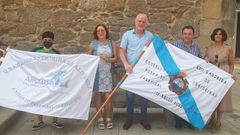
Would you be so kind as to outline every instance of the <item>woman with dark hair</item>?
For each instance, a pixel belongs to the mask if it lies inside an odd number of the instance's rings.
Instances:
[[[211,40],[215,42],[206,48],[205,59],[211,63],[215,65],[221,69],[233,75],[234,66],[233,61],[233,52],[232,47],[224,43],[227,39],[227,34],[225,30],[221,28],[217,28],[212,32],[211,36]],[[227,112],[232,111],[232,105],[231,90],[229,90],[224,97],[216,109],[213,113],[208,126],[211,130],[212,133],[216,133],[220,131],[221,129],[221,121],[223,113],[223,112]],[[235,75],[233,78],[235,79]]]
[[[94,39],[89,46],[89,48],[88,53],[92,55],[96,55],[100,57],[100,61],[98,67],[95,79],[93,90],[95,94],[95,104],[98,111],[100,107],[101,107],[103,99],[107,99],[107,98],[110,94],[113,88],[112,81],[112,75],[110,71],[112,70],[112,63],[116,62],[117,60],[117,47],[115,43],[111,40],[109,38],[109,32],[106,26],[102,24],[100,24],[95,27],[93,34],[94,35]],[[104,109],[105,115],[104,116],[102,111],[99,114],[98,124],[98,128],[103,130],[105,127],[109,129],[113,128],[113,125],[111,115],[112,106],[111,108],[111,102],[107,103]],[[106,116],[106,118],[102,117]],[[106,122],[106,127],[105,125]]]

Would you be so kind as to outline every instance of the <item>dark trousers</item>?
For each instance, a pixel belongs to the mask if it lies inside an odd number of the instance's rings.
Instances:
[[[180,129],[184,128],[185,126],[191,129],[194,127],[186,121],[180,117],[176,115],[174,115],[175,121],[175,128]]]

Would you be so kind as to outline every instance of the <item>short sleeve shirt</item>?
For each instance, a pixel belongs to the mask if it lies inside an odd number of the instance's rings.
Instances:
[[[46,51],[43,49],[39,49],[34,52],[37,52],[44,53],[53,54],[57,54],[54,50]]]
[[[121,48],[125,49],[127,57],[126,55],[126,57],[129,64],[133,63],[134,59],[139,57],[140,54],[142,50],[146,45],[152,38],[152,33],[148,31],[145,30],[143,34],[144,35],[139,36],[138,37],[134,30],[135,29],[125,32],[124,34],[121,41],[120,48]]]

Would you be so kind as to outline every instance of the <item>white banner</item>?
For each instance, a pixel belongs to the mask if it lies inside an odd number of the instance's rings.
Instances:
[[[99,60],[99,57],[95,56],[82,54],[68,55],[49,54],[29,52],[14,50],[10,49],[8,52],[0,69],[0,80],[1,84],[0,95],[0,106],[36,114],[58,117],[80,119],[87,120],[89,111],[92,94],[93,84]]]
[[[152,42],[144,54],[133,69],[133,73],[128,76],[125,81],[121,84],[120,88],[127,90],[144,97],[160,105],[178,115],[190,123],[197,128],[202,129],[205,125],[210,116],[226,93],[235,81],[231,77],[231,75],[227,73],[213,65],[178,48],[170,44],[165,44],[162,40],[157,37],[154,37]]]

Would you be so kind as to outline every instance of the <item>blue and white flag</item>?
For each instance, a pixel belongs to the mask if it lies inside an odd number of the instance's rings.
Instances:
[[[0,106],[36,114],[43,115],[66,118],[80,119],[87,120],[89,112],[92,94],[93,84],[99,60],[99,57],[95,56],[82,54],[68,55],[47,54],[41,53],[28,52],[10,49],[7,54],[0,68],[0,80],[1,86],[0,93]]]
[[[195,127],[199,129],[203,128],[213,112],[234,82],[231,75],[213,65],[170,44],[165,44],[164,41],[157,37],[153,37],[152,42],[134,68],[132,74],[130,74],[120,86],[120,88],[127,90],[146,98],[160,105],[181,117],[190,123]]]

